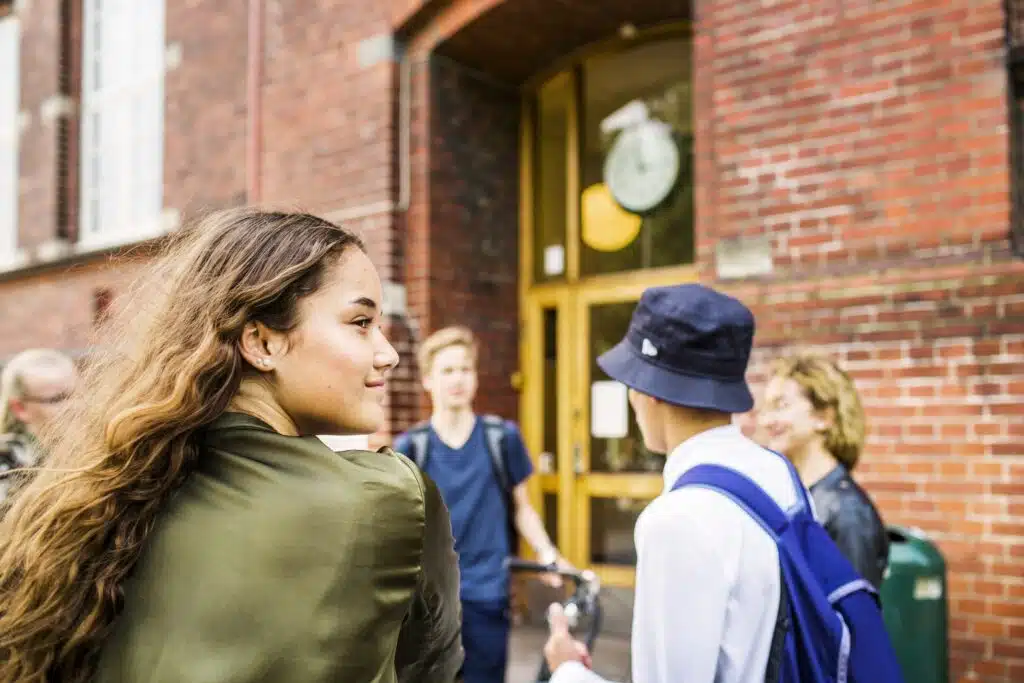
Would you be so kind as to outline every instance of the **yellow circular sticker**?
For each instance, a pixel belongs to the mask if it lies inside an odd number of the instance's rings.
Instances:
[[[617,204],[605,183],[597,183],[590,186],[583,191],[581,199],[581,217],[582,239],[585,244],[596,251],[613,252],[623,249],[636,239],[642,226],[642,218],[623,209]]]

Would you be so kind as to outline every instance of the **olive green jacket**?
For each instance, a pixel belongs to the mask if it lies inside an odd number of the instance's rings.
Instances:
[[[435,485],[407,459],[389,450],[334,452],[315,437],[283,437],[255,418],[229,412],[204,433],[199,465],[170,503],[147,541],[147,546],[125,590],[124,607],[100,656],[96,683],[393,683],[398,681],[450,683],[461,665],[459,579],[449,516]]]

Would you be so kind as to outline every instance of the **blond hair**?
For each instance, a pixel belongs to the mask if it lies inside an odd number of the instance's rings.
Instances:
[[[839,463],[851,471],[858,462],[864,443],[866,427],[864,412],[860,398],[852,379],[832,360],[816,353],[802,352],[776,360],[771,367],[771,376],[792,380],[799,386],[816,411],[829,411],[833,419],[825,432],[825,447]]]
[[[450,326],[434,332],[423,341],[417,353],[417,358],[421,374],[426,375],[430,373],[434,359],[438,353],[447,348],[454,346],[464,346],[475,361],[477,356],[478,346],[476,338],[470,329],[464,326]]]
[[[122,606],[124,585],[172,493],[190,476],[202,456],[200,431],[225,411],[249,369],[239,347],[246,323],[256,321],[280,332],[291,332],[299,323],[299,303],[322,287],[329,269],[347,250],[364,248],[350,231],[309,214],[234,210],[211,215],[171,237],[166,256],[148,269],[144,282],[110,330],[109,344],[100,346],[88,362],[82,386],[59,430],[44,437],[45,464],[29,477],[0,521],[0,683],[91,682],[99,653]]]
[[[67,368],[74,372],[74,363],[70,357],[57,350],[45,348],[36,348],[17,353],[4,367],[0,376],[0,433],[10,433],[23,426],[10,407],[11,401],[26,397],[25,378],[35,370],[58,368]]]

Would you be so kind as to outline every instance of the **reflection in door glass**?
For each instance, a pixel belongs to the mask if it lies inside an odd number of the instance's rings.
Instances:
[[[538,470],[542,473],[549,473],[557,471],[558,420],[559,394],[557,383],[557,351],[556,347],[558,318],[558,311],[554,307],[543,310],[544,375],[543,392],[544,411],[543,416],[543,452],[537,455]]]
[[[564,72],[540,88],[535,104],[536,128],[534,152],[534,254],[534,282],[565,279],[565,260],[568,156],[570,79]]]
[[[665,460],[665,455],[652,453],[645,448],[631,406],[627,406],[627,435],[616,438],[606,438],[591,436],[590,451],[590,470],[596,472],[632,472],[661,473]],[[609,380],[608,376],[597,366],[596,359],[619,342],[625,336],[636,302],[594,305],[590,309],[590,383]]]
[[[634,529],[638,516],[650,501],[628,498],[591,498],[591,561],[596,564],[636,565],[636,551],[634,543]]]
[[[690,263],[694,257],[694,203],[691,44],[687,37],[648,42],[616,53],[598,55],[583,62],[582,131],[580,173],[581,275],[592,275]]]
[[[554,545],[558,548],[557,502],[557,495],[552,493],[545,493],[543,496],[544,518],[544,525],[549,537]]]

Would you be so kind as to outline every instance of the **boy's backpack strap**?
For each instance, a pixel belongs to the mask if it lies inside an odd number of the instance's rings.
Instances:
[[[504,420],[496,415],[484,415],[482,418],[489,455],[496,478],[502,491],[508,492],[511,487],[506,456],[505,440],[507,432]],[[431,426],[429,421],[424,421],[415,425],[406,433],[409,443],[409,452],[405,454],[421,469],[425,468],[429,454],[429,445]]]
[[[497,415],[484,415],[482,417],[488,448],[495,474],[501,489],[506,492],[511,489],[510,479],[506,457],[505,441],[507,433],[505,421]]]
[[[427,420],[417,424],[407,432],[411,452],[405,454],[422,470],[425,467],[427,459],[429,443],[430,429],[430,424]]]
[[[789,517],[763,489],[746,476],[732,469],[712,464],[703,464],[691,468],[678,479],[672,490],[688,486],[699,486],[712,489],[732,500],[762,526],[776,542],[790,524]],[[784,573],[781,563],[779,568],[780,584],[779,605],[765,675],[765,683],[778,683],[782,681],[786,639],[790,629],[788,595]]]
[[[790,522],[789,517],[768,494],[748,477],[730,468],[711,464],[701,464],[690,469],[681,476],[674,485],[672,491],[687,486],[700,486],[713,489],[727,496],[748,512],[756,520],[777,540],[787,528]]]
[[[489,414],[481,416],[483,423],[489,453],[492,463],[492,467],[497,483],[502,493],[505,505],[507,534],[510,554],[516,554],[518,549],[518,535],[515,521],[516,517],[516,508],[513,489],[508,464],[508,451],[507,444],[508,428],[504,419],[498,416]]]
[[[765,683],[782,683],[782,676],[784,664],[786,641],[792,626],[790,615],[790,610],[788,589],[786,584],[784,572],[780,563],[779,571],[780,585],[779,605],[766,668]]]
[[[803,507],[811,517],[814,517],[813,506],[810,497],[810,492],[804,485],[796,468],[790,460],[780,453],[769,449],[764,449],[768,452],[773,454],[785,464],[789,473],[798,497],[797,507]]]

